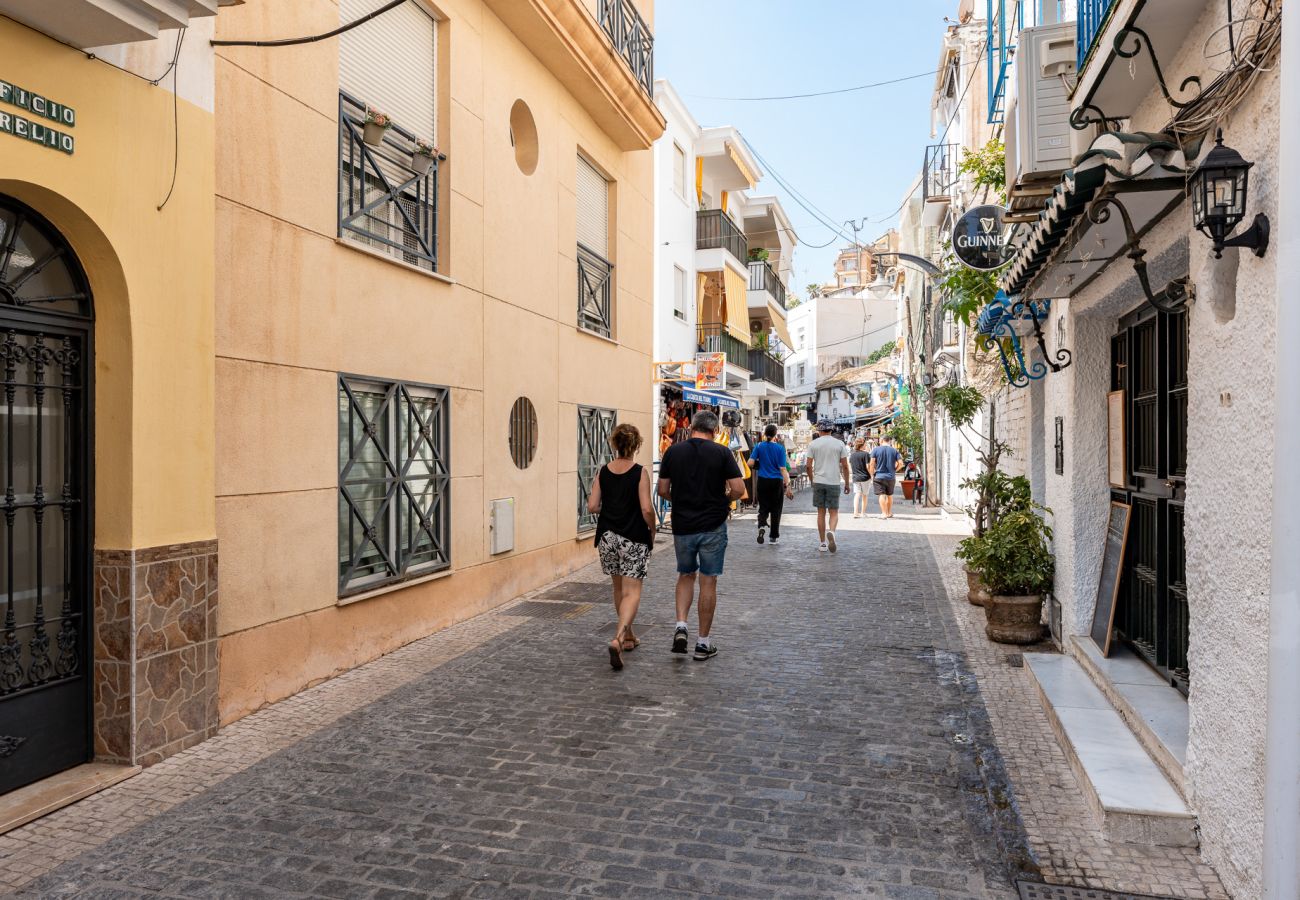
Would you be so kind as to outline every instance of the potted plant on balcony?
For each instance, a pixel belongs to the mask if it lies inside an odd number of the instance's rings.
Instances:
[[[439,152],[432,143],[421,139],[416,139],[410,168],[418,175],[423,175],[427,173]]]
[[[1048,545],[1053,533],[1039,513],[1051,513],[1045,508],[1032,503],[1030,508],[1005,513],[995,526],[986,531],[982,539],[978,559],[979,571],[991,595],[986,607],[986,636],[999,643],[1025,644],[1034,643],[1042,638],[1041,616],[1045,592],[1052,587],[1053,558]]]
[[[765,248],[751,248],[748,252],[748,261],[752,262],[757,261],[766,262],[770,257],[769,251]]]
[[[382,145],[385,134],[392,124],[391,117],[367,105],[363,127],[363,139],[367,144],[377,147]]]

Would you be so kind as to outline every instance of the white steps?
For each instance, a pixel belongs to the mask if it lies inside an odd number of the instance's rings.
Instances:
[[[1144,748],[1126,722],[1078,661],[1067,655],[1025,653],[1024,660],[1038,688],[1049,717],[1107,840],[1158,846],[1197,847],[1196,818],[1172,782]]]

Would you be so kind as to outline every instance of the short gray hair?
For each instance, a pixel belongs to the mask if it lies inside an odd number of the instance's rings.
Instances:
[[[698,411],[694,416],[691,423],[691,427],[692,431],[712,434],[717,434],[720,426],[718,415],[712,411],[707,409]]]

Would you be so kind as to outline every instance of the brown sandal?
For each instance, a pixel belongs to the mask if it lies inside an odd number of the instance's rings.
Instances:
[[[641,642],[636,636],[628,636],[623,639],[622,644],[622,650],[626,652],[636,649]]]
[[[607,647],[609,655],[610,664],[613,669],[617,671],[623,669],[624,665],[622,654],[622,641],[616,637]]]

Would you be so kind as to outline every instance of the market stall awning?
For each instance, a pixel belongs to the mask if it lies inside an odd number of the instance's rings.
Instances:
[[[1100,221],[1094,222],[1087,215],[1092,204],[1104,197],[1119,197],[1129,213],[1136,233],[1141,236],[1184,199],[1188,162],[1199,150],[1199,144],[1184,148],[1169,134],[1142,132],[1113,132],[1100,135],[1062,178],[1033,223],[1020,226],[1011,241],[1018,248],[998,284],[1009,296],[1023,295],[1025,299],[1046,299],[1071,296],[1097,276],[1110,262],[1124,254],[1127,241],[1121,215],[1112,215],[1109,207],[1101,207],[1094,213]]]
[[[730,409],[740,409],[740,403],[738,399],[724,392],[706,391],[696,390],[692,382],[686,381],[675,382],[682,390],[682,399],[689,402]]]

